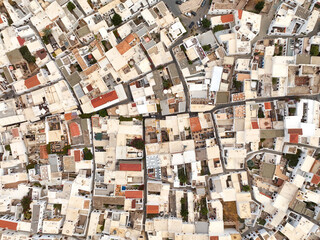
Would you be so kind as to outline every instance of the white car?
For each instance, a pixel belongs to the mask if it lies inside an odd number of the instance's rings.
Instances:
[[[193,16],[192,15],[190,12],[188,12],[185,14],[189,17]]]

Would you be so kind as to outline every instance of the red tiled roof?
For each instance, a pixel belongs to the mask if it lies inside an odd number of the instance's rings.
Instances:
[[[25,80],[25,86],[29,89],[34,87],[40,85],[40,81],[38,79],[37,75],[35,75]]]
[[[4,220],[0,220],[0,228],[3,228],[13,230],[17,230],[17,226],[18,224],[17,222],[13,222]]]
[[[297,134],[290,134],[290,143],[298,143],[299,141],[299,135]]]
[[[76,162],[79,162],[81,159],[81,151],[79,150],[74,150],[74,158]]]
[[[312,179],[311,182],[312,183],[318,185],[320,182],[320,176],[315,174],[314,174]]]
[[[21,47],[22,46],[23,46],[25,42],[25,40],[19,36],[18,35],[17,39]]]
[[[4,23],[3,22],[1,15],[0,16],[0,24]]]
[[[112,91],[112,92],[107,93],[100,96],[91,100],[91,103],[94,108],[96,108],[107,103],[112,101],[118,99],[118,95],[117,95],[116,91]]]
[[[258,122],[256,121],[252,122],[251,121],[252,127],[252,129],[259,129]]]
[[[136,199],[132,200],[131,204],[131,208],[134,209],[136,208],[136,200],[134,200]]]
[[[191,130],[192,132],[196,132],[201,131],[201,125],[198,117],[193,117],[191,118],[190,119],[190,124]]]
[[[137,164],[125,163],[120,163],[120,171],[141,171],[141,164]]]
[[[271,102],[266,102],[265,101],[264,106],[266,110],[271,110],[272,109],[271,104]]]
[[[210,236],[210,240],[219,240],[219,237],[217,236]]]
[[[288,134],[295,134],[302,135],[302,133],[303,133],[301,128],[298,128],[294,129],[288,129]]]
[[[16,138],[14,137],[19,137],[19,132],[18,128],[15,128],[11,130],[12,132],[13,137]]]
[[[87,85],[86,87],[89,92],[93,90],[93,88],[91,84]]]
[[[146,212],[148,214],[158,214],[159,212],[159,206],[157,205],[147,205]]]
[[[66,121],[68,121],[72,119],[72,113],[66,113],[65,115],[64,113],[64,117]]]
[[[125,190],[125,197],[128,198],[137,198],[142,199],[143,195],[143,191],[135,190],[130,190],[132,191],[127,190],[126,192]]]
[[[47,55],[47,51],[46,53],[45,49],[41,49],[37,51],[36,50],[36,54],[42,61]]]
[[[240,20],[242,17],[243,10],[238,10],[238,16]]]
[[[222,23],[226,23],[234,21],[234,17],[233,14],[228,14],[226,15],[222,15],[221,17],[221,21]]]
[[[69,124],[70,131],[71,137],[75,137],[80,136],[80,130],[79,125],[75,122],[73,122]]]
[[[45,145],[41,145],[40,148],[40,159],[48,159],[47,146]]]

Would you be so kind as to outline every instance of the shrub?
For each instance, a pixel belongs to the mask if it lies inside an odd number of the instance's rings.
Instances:
[[[250,190],[250,186],[246,185],[245,184],[242,188],[242,191],[249,192]]]
[[[120,25],[122,23],[122,19],[120,15],[116,13],[115,13],[111,20],[112,24],[116,26]]]
[[[203,50],[205,51],[209,51],[211,48],[210,44],[202,46]]]
[[[103,109],[99,111],[99,116],[102,117],[106,117],[108,115],[106,110],[104,109]]]
[[[263,8],[264,8],[265,2],[264,1],[260,1],[254,6],[256,7],[254,7],[256,11],[260,13]]]
[[[213,32],[213,33],[217,33],[216,32],[224,30],[224,26],[222,25],[216,25],[215,27],[214,25]]]
[[[211,21],[206,18],[205,17],[202,21],[202,26],[205,28],[210,28],[211,24]]]
[[[89,150],[86,146],[83,150],[84,156],[84,160],[92,160],[93,159],[93,155],[91,151],[92,150]]]
[[[144,148],[145,144],[143,139],[139,138],[135,138],[131,141],[130,146],[131,146],[135,148],[140,150],[144,150]]]
[[[19,50],[25,60],[29,63],[35,63],[36,59],[35,58],[30,52],[27,46],[22,46]]]
[[[70,12],[74,12],[73,11],[76,7],[72,2],[68,2],[67,7]]]
[[[319,54],[319,45],[311,45],[310,54],[312,56],[318,56]]]

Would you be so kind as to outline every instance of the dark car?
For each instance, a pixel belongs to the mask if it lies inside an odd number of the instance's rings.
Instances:
[[[206,2],[206,0],[203,0],[202,4],[201,2],[201,7],[205,7],[204,6]]]
[[[176,4],[181,5],[182,3],[182,1],[176,1]]]
[[[191,22],[189,26],[190,30],[194,25],[196,23],[192,22]]]
[[[194,16],[198,15],[195,13],[197,12],[192,11],[191,10],[191,14]]]

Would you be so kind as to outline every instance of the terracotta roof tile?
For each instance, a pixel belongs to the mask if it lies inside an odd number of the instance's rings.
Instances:
[[[290,143],[298,143],[299,141],[299,135],[297,134],[290,134]]]
[[[120,163],[120,171],[141,171],[141,164],[137,164],[125,163]]]
[[[128,198],[135,198],[142,199],[143,195],[143,191],[135,190],[128,190],[126,191],[125,192],[125,197]]]
[[[25,86],[29,89],[34,87],[40,85],[40,82],[37,76],[38,75],[35,75],[25,80]]]
[[[252,127],[252,129],[259,129],[258,122],[257,121],[253,121],[252,123],[251,121]]]
[[[21,47],[22,46],[23,46],[25,42],[25,40],[19,36],[18,35],[17,39]]]
[[[147,205],[146,212],[148,214],[158,214],[159,212],[159,206],[157,205]]]
[[[271,102],[266,102],[265,101],[264,106],[266,110],[271,110],[272,109],[271,104]]]
[[[234,21],[234,17],[233,14],[228,14],[226,15],[222,15],[221,17],[221,21],[222,23],[226,23]]]
[[[40,148],[40,159],[48,159],[47,146],[45,145],[41,145]]]
[[[80,136],[80,130],[79,125],[75,122],[73,122],[69,124],[70,131],[71,137],[75,137]]]
[[[116,91],[112,91],[112,92],[107,93],[100,96],[91,100],[91,103],[94,108],[96,108],[107,103],[112,101],[118,99],[118,95],[117,95]]]
[[[8,221],[4,220],[0,220],[0,228],[3,228],[13,230],[17,230],[17,227],[18,223],[16,222]]]
[[[320,182],[320,176],[315,174],[314,173],[312,180],[311,178],[311,183],[318,185]]]
[[[14,138],[19,137],[19,132],[18,128],[13,128],[11,131]]]
[[[74,156],[75,162],[80,162],[81,158],[81,151],[79,150],[74,150]]]
[[[65,115],[64,113],[64,117],[66,121],[68,121],[72,119],[72,113],[66,113]]]
[[[201,125],[198,117],[193,117],[191,118],[190,119],[190,124],[191,130],[192,132],[196,132],[201,131],[202,127],[201,129]]]
[[[238,10],[238,16],[240,20],[242,17],[243,10]]]

